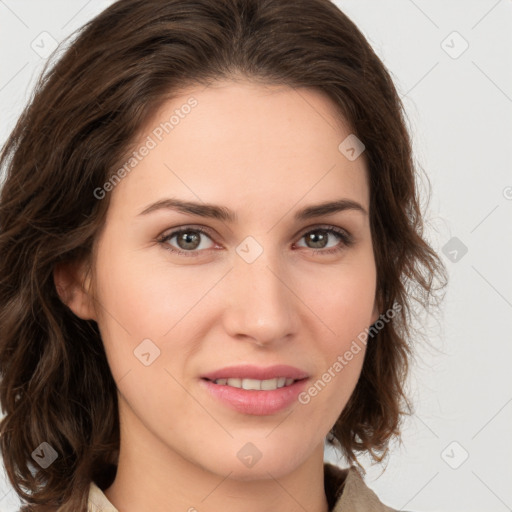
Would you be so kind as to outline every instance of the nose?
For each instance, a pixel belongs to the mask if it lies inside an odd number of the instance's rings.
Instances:
[[[298,331],[299,313],[298,308],[300,303],[292,290],[284,267],[279,260],[279,256],[272,256],[269,251],[263,251],[256,261],[249,263],[239,256],[235,256],[234,266],[228,275],[224,290],[225,296],[223,316],[224,327],[227,333],[233,337],[246,340],[260,346],[274,345],[288,339]]]

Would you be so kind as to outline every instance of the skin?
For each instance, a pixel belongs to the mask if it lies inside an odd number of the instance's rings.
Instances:
[[[334,103],[318,91],[231,80],[215,83],[206,88],[192,87],[163,104],[133,147],[140,147],[153,130],[193,95],[199,104],[114,188],[104,229],[96,242],[92,276],[86,275],[84,266],[58,267],[54,278],[65,302],[79,317],[97,320],[118,391],[121,428],[121,447],[117,477],[104,494],[120,511],[190,511],[263,512],[328,511],[323,484],[323,441],[346,404],[359,378],[364,356],[364,348],[306,405],[295,403],[289,408],[271,415],[257,416],[233,411],[207,394],[199,383],[201,374],[235,364],[271,365],[288,364],[307,371],[313,384],[348,348],[357,335],[377,319],[379,314],[375,301],[376,273],[368,215],[353,209],[302,221],[293,220],[294,213],[305,206],[342,198],[356,201],[369,213],[369,186],[364,157],[349,162],[337,147],[352,131],[335,116]],[[148,205],[169,197],[221,205],[236,211],[239,221],[232,223],[163,209],[139,216]],[[185,226],[208,228],[210,235],[201,235],[196,257],[175,254],[165,248],[180,248],[177,238],[159,243],[159,237]],[[307,240],[306,234],[330,225],[350,232],[355,242],[349,247],[331,233],[326,248]],[[143,339],[151,339],[161,354],[147,367],[133,353]],[[255,239],[264,252],[250,264],[235,251],[248,235]],[[250,441],[263,455],[252,468],[242,464],[236,453]],[[337,245],[343,249],[330,255],[322,252]]]

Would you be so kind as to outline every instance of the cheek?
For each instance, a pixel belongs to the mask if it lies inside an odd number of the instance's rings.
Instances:
[[[325,275],[321,281],[317,281],[316,292],[311,281],[308,287],[309,304],[321,320],[323,334],[315,336],[317,350],[322,360],[319,366],[322,372],[319,376],[319,380],[311,391],[312,396],[320,393],[325,394],[322,401],[326,409],[325,413],[329,416],[329,407],[333,407],[339,413],[354,389],[362,368],[366,347],[366,332],[372,321],[376,288],[376,271],[373,258],[369,256],[359,255],[358,262],[339,269],[338,272],[329,271],[330,279]],[[319,289],[318,282],[325,282],[324,286]]]
[[[98,254],[97,273],[98,323],[113,376],[117,381],[130,371],[132,376],[149,369],[159,368],[173,370],[184,366],[188,357],[197,349],[196,339],[199,335],[194,328],[205,324],[199,322],[198,314],[204,314],[206,301],[202,300],[219,279],[206,265],[201,269],[193,265],[172,268],[164,257],[149,264],[141,251],[128,251],[116,253],[111,245]],[[137,357],[149,351],[150,356],[144,356],[154,361],[148,369]],[[169,384],[169,375],[163,372],[163,382],[152,383],[158,390],[160,385]],[[152,370],[141,375],[141,379],[155,378]]]
[[[160,338],[189,313],[214,284],[216,277],[211,272],[205,273],[192,266],[186,266],[173,268],[162,257],[158,262],[153,261],[148,264],[148,258],[143,258],[143,251],[126,252],[118,258],[113,251],[105,251],[105,256],[99,268],[98,277],[98,296],[106,314],[101,315],[103,323],[111,324],[115,321],[132,334],[133,338],[148,337]]]
[[[308,297],[308,302],[336,339],[343,344],[353,337],[357,336],[360,332],[371,324],[375,301],[376,287],[376,271],[373,258],[366,254],[358,254],[358,261],[348,261],[337,269],[329,268],[312,275],[304,284],[304,292]]]
[[[322,328],[317,330],[318,334],[315,338],[316,367],[320,370],[310,385],[299,398],[299,402],[306,407],[312,407],[311,414],[318,418],[322,418],[322,425],[318,428],[329,428],[335,423],[348,401],[356,386],[362,370],[366,349],[366,333],[371,321],[375,291],[375,282],[370,268],[367,274],[358,277],[354,275],[340,276],[338,281],[331,283],[318,298],[316,303],[312,303],[312,310],[321,312],[317,315],[322,319]]]

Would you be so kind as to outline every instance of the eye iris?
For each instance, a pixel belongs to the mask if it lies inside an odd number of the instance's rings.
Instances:
[[[321,244],[318,246],[313,247],[316,248],[322,248],[326,246],[328,236],[326,231],[321,230],[317,230],[319,231],[312,232],[307,235],[308,240],[314,244],[319,243]],[[319,237],[318,233],[320,233]]]
[[[177,241],[179,246],[183,249],[194,249],[198,247],[200,243],[200,236],[198,233],[187,231],[189,232],[184,232],[177,236]]]
[[[196,249],[200,244],[200,233],[196,231],[184,231],[177,235],[176,234],[178,246],[182,249],[189,250]],[[311,248],[320,249],[326,247],[328,240],[328,230],[316,230],[305,235],[308,242],[314,246]]]

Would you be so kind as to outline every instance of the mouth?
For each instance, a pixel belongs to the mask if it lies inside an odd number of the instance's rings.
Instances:
[[[202,378],[205,380],[221,386],[227,386],[240,389],[258,391],[271,391],[285,387],[291,386],[296,382],[304,380],[307,378],[297,379],[282,377],[278,377],[274,378],[262,380],[247,378],[224,378],[214,379]]]
[[[224,406],[243,414],[260,416],[276,414],[285,410],[297,403],[298,395],[306,388],[309,377],[298,378],[284,377],[277,377],[260,380],[261,379],[234,377],[221,377],[214,379],[204,377],[199,380],[205,392],[216,401]]]
[[[269,415],[277,413],[291,407],[297,400],[297,396],[306,386],[310,376],[308,372],[299,368],[285,364],[262,367],[249,364],[242,364],[218,369],[201,376],[201,383],[206,392],[213,398],[225,406],[244,414],[255,415]]]

